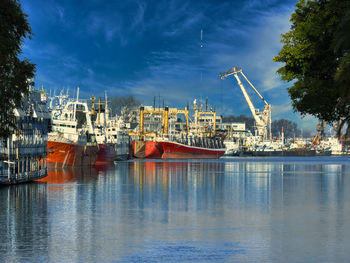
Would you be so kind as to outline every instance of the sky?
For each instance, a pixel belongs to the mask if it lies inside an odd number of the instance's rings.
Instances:
[[[314,131],[317,121],[311,115],[301,118],[300,114],[294,112],[286,89],[293,84],[282,81],[275,71],[283,65],[272,61],[282,47],[280,41],[281,35],[290,29],[290,17],[294,10],[297,0],[200,0],[105,0],[21,0],[22,7],[28,18],[33,34],[32,39],[26,39],[22,48],[23,56],[29,58],[36,66],[35,86],[40,89],[43,84],[46,91],[57,94],[63,89],[69,88],[72,95],[78,86],[82,98],[103,96],[106,90],[109,97],[132,95],[141,100],[144,105],[153,105],[154,96],[160,97],[161,104],[171,107],[184,107],[195,100],[203,102],[207,99],[217,113],[225,116],[242,114],[252,116],[234,75],[222,80],[218,77],[220,72],[225,72],[234,66],[241,68],[249,80],[272,106],[272,120],[286,118],[296,122],[304,130]],[[241,77],[243,84],[249,93],[256,108],[262,110],[264,105],[262,101],[252,90],[247,82]]]

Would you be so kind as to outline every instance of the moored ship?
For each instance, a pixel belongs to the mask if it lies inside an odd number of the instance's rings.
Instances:
[[[199,111],[195,99],[194,104],[194,123],[189,122],[187,107],[183,110],[165,108],[156,110],[145,110],[143,106],[140,109],[140,119],[139,132],[134,134],[139,136],[139,140],[133,141],[133,153],[136,158],[151,158],[174,159],[209,159],[221,157],[225,152],[225,147],[220,137],[216,135],[216,115],[215,111]],[[161,135],[157,136],[157,132],[144,132],[144,114],[156,114],[160,115],[162,119],[161,129]],[[184,114],[186,120],[183,124],[182,129],[177,128],[176,125],[169,125],[169,120],[178,120],[177,114]],[[170,126],[175,128],[169,129]]]
[[[221,141],[214,138],[207,138],[201,139],[203,138],[193,139],[192,138],[187,141],[160,141],[158,142],[161,146],[163,150],[162,159],[211,159],[220,158],[225,152],[225,148]]]
[[[221,137],[216,134],[216,123],[217,119],[216,112],[212,110],[208,111],[208,107],[203,111],[197,106],[197,102],[195,99],[193,103],[194,117],[194,122],[190,123],[188,120],[188,112],[187,108],[183,111],[174,111],[175,114],[182,113],[186,116],[186,130],[179,134],[166,137],[158,141],[163,150],[162,159],[214,159],[219,158],[224,154],[226,150]]]
[[[128,133],[134,138],[131,143],[132,156],[136,158],[145,158],[156,159],[161,158],[163,153],[163,149],[159,142],[157,137],[158,133],[164,134],[168,134],[168,122],[169,110],[166,106],[164,109],[159,109],[140,107],[139,118],[139,131]],[[155,131],[154,129],[151,131],[145,131],[145,117],[148,116],[149,121],[152,121],[151,126],[162,126],[161,131]],[[162,125],[156,125],[160,123],[160,119],[162,121]]]
[[[101,98],[98,103],[95,103],[95,97],[92,97],[92,109],[91,114],[95,116],[95,104],[98,104],[98,110],[96,118],[94,122],[94,132],[96,136],[96,140],[98,144],[98,148],[99,148],[97,157],[95,165],[106,165],[114,162],[116,154],[114,143],[111,142],[106,134],[107,127],[109,123],[108,117],[107,98],[105,103],[101,103]],[[101,108],[102,104],[106,104],[105,108]]]
[[[92,114],[95,115],[95,110],[94,108],[95,104],[98,104],[98,110],[96,118],[94,122],[96,136],[99,147],[99,151],[96,163],[96,165],[101,165],[112,164],[116,160],[126,160],[129,156],[129,136],[124,131],[125,125],[122,120],[119,116],[110,117],[110,110],[108,104],[107,94],[105,94],[105,102],[101,104],[101,98],[98,103],[95,103],[95,98],[90,98],[93,102],[92,107]],[[104,107],[101,106],[104,104]]]
[[[82,166],[95,165],[96,161],[98,150],[97,144],[93,142],[89,142],[85,133],[80,134],[77,141],[66,139],[62,133],[56,134],[52,133],[48,135],[47,150],[47,162],[55,165],[63,167],[68,166]]]
[[[113,163],[116,157],[116,153],[113,145],[108,143],[104,143],[99,143],[98,146],[98,154],[96,160],[95,165],[104,165],[108,164]]]
[[[161,158],[163,153],[163,149],[161,144],[157,141],[149,140],[151,141],[141,141],[135,140],[137,141],[132,141],[132,148],[134,157],[139,158],[149,158],[154,159]]]
[[[64,105],[59,105],[51,112],[52,120],[52,131],[49,135],[47,147],[47,162],[57,166],[65,167],[66,166],[79,166],[94,165],[96,161],[98,150],[98,146],[95,137],[89,109],[86,102],[80,102],[77,95],[76,101],[69,101],[64,103]]]

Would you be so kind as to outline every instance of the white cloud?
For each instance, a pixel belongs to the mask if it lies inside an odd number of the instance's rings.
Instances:
[[[169,30],[164,32],[164,35],[172,37],[184,32],[191,28],[192,26],[196,24],[203,18],[203,14],[199,13],[193,14],[189,13],[187,17],[185,17],[179,21],[174,23],[170,24]]]
[[[243,6],[244,9],[248,9],[249,10],[254,9],[263,8],[275,3],[278,3],[279,0],[246,0],[242,2]]]
[[[65,12],[64,8],[58,5],[56,5],[56,9],[55,7],[57,13],[59,17],[60,22],[64,23],[65,21]]]
[[[132,30],[136,30],[140,31],[140,29],[142,29],[144,22],[144,17],[147,6],[145,2],[138,1],[137,4],[137,9],[135,15],[133,16],[131,26],[130,26]]]
[[[290,102],[288,100],[288,102],[281,104],[272,104],[272,109],[273,119],[279,119],[284,117],[282,116],[286,113],[291,113],[292,111],[292,107]]]

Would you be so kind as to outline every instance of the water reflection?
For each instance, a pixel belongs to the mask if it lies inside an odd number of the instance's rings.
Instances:
[[[45,255],[49,252],[47,246],[49,237],[48,216],[48,207],[47,194],[45,185],[35,184],[22,184],[20,185],[0,188],[0,245],[0,261],[4,260],[10,262],[26,261],[36,259],[44,260],[46,256],[38,258],[37,252],[40,251],[40,255]]]
[[[0,208],[2,212],[0,218],[0,253],[7,262],[18,261],[51,261],[80,262],[151,261],[178,260],[182,261],[211,259],[215,261],[271,261],[284,262],[315,261],[320,262],[343,261],[347,258],[350,236],[350,165],[345,162],[336,163],[280,161],[276,162],[223,160],[215,161],[151,161],[119,162],[115,166],[78,169],[49,170],[49,176],[37,183],[0,188]]]

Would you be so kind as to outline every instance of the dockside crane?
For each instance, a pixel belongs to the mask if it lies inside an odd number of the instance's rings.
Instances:
[[[246,100],[250,110],[253,116],[256,123],[256,135],[261,136],[263,140],[267,139],[267,128],[269,125],[269,136],[271,141],[271,105],[267,103],[267,102],[254,86],[252,84],[244,74],[241,69],[234,67],[224,73],[219,73],[220,78],[223,79],[233,74],[236,79]],[[238,75],[239,72],[250,85],[253,89],[263,101],[265,104],[264,108],[262,112],[255,108],[247,92]]]

